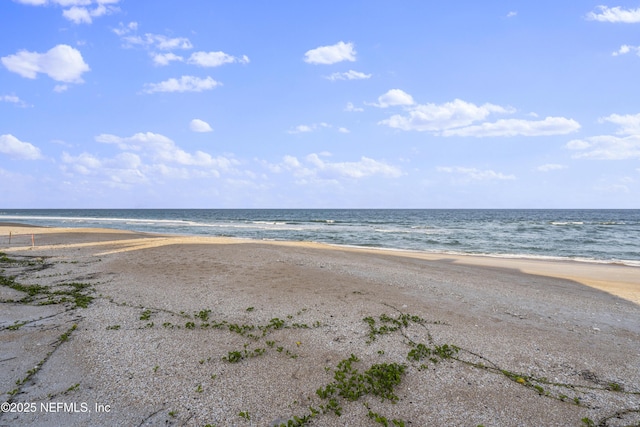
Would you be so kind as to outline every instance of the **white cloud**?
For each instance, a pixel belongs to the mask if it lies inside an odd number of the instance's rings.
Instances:
[[[328,162],[324,161],[316,154],[311,154],[305,159],[316,168],[316,173],[325,176],[334,177],[332,176],[353,178],[357,179],[373,175],[381,175],[391,177],[398,177],[403,174],[400,169],[383,162],[378,161],[364,156],[357,162]]]
[[[353,112],[360,112],[364,111],[364,109],[359,107],[355,107],[353,103],[350,102],[349,101],[345,107],[344,111]]]
[[[329,46],[323,46],[310,50],[305,53],[305,62],[313,64],[332,64],[344,61],[350,61],[352,62],[356,60],[356,52],[353,43],[345,43],[341,41],[336,44]]]
[[[54,80],[67,83],[82,83],[82,74],[90,70],[89,66],[85,63],[80,52],[72,47],[67,45],[62,44],[56,46],[45,53],[30,52],[25,50],[20,51],[16,54],[0,58],[2,62],[7,69],[20,75],[26,78],[35,79],[38,73],[42,73],[46,74]]]
[[[350,133],[350,130],[344,127],[340,127],[338,130],[338,132],[343,133]]]
[[[152,50],[151,55],[155,65],[165,66],[171,62],[178,61],[203,67],[216,67],[230,63],[235,63],[248,64],[250,61],[249,57],[245,55],[238,57],[233,56],[221,51],[214,51],[208,52],[200,51],[192,53],[188,58],[173,53],[174,50],[188,50],[193,48],[193,45],[189,39],[185,37],[169,37],[159,34],[147,33],[143,36],[134,34],[138,27],[137,22],[132,22],[127,25],[120,23],[118,28],[112,30],[116,35],[120,36],[124,43],[124,47],[130,47],[139,46],[147,49]],[[156,51],[162,51],[165,53],[159,53]]]
[[[191,55],[187,62],[190,64],[198,65],[204,67],[217,67],[229,63],[239,63],[246,64],[250,62],[249,58],[245,54],[241,57],[235,57],[221,51],[213,52],[201,52],[196,52]]]
[[[457,99],[454,101],[439,105],[433,104],[427,104],[417,105],[409,109],[408,115],[395,115],[378,123],[391,127],[407,131],[413,130],[418,131],[428,131],[437,132],[459,127],[469,126],[474,122],[479,121],[484,119],[492,113],[509,113],[513,110],[492,104],[486,103],[480,106]]]
[[[396,114],[378,123],[389,127],[406,131],[427,131],[439,136],[511,137],[516,136],[543,136],[565,134],[573,132],[580,129],[580,124],[574,120],[561,117],[547,117],[541,120],[503,119],[492,122],[484,122],[492,114],[510,114],[515,112],[515,108],[486,103],[480,106],[458,99],[442,104],[416,104],[410,94],[398,89],[393,89],[378,98],[378,103],[370,104],[382,108],[397,106],[402,106],[406,113]]]
[[[6,154],[13,158],[18,158],[22,159],[33,160],[42,158],[40,150],[30,143],[21,141],[17,138],[10,134],[0,135],[0,153]]]
[[[585,158],[603,160],[611,160],[640,159],[640,135],[633,135],[622,137],[607,135],[589,137],[584,139],[572,140],[566,144],[566,148],[571,150],[580,151],[573,156],[575,158]]]
[[[129,27],[122,27],[112,30],[119,35],[125,43],[125,47],[139,46],[161,50],[173,50],[180,49],[184,50],[193,49],[193,46],[188,38],[184,37],[169,37],[158,34],[146,33],[144,37],[136,35],[125,35],[130,32]],[[130,30],[135,30],[137,27],[137,23],[136,25]]]
[[[325,77],[327,79],[332,81],[341,80],[351,80],[368,79],[373,75],[359,72],[352,70],[348,70],[350,71],[339,73],[341,72],[337,72]]]
[[[453,174],[457,174],[461,175],[470,180],[478,181],[493,180],[514,180],[517,178],[513,175],[506,175],[502,173],[491,170],[480,170],[475,168],[457,167],[437,167],[437,171],[447,173]]]
[[[61,169],[67,173],[77,173],[86,177],[91,176],[96,176],[101,177],[106,181],[108,185],[122,188],[126,188],[133,184],[147,183],[149,180],[146,174],[154,169],[144,165],[138,155],[131,153],[121,153],[112,158],[99,158],[88,153],[82,153],[76,157],[63,152],[61,159],[62,163]]]
[[[67,9],[63,9],[63,16],[67,19],[77,24],[85,23],[88,24],[92,23],[93,18],[116,12],[120,9],[113,5],[118,4],[119,0],[15,0],[20,3],[35,6],[56,5]],[[90,7],[95,5],[95,7]]]
[[[136,31],[138,27],[138,23],[134,21],[133,21],[126,25],[124,25],[121,21],[119,24],[118,28],[116,28],[112,30],[115,34],[119,36],[123,36],[133,31]]]
[[[540,136],[559,135],[571,133],[580,129],[580,124],[574,120],[561,117],[546,117],[545,119],[536,121],[516,119],[502,119],[492,123],[487,122],[477,125],[445,130],[440,134],[443,136],[460,136],[493,137],[500,136],[504,137],[523,136]]]
[[[387,92],[379,97],[378,98],[378,103],[370,104],[382,108],[386,108],[392,106],[408,105],[412,105],[415,103],[411,95],[399,89],[392,89]]]
[[[237,161],[222,157],[214,157],[207,153],[198,150],[194,153],[190,153],[180,148],[169,138],[163,135],[150,132],[145,133],[137,133],[130,137],[119,137],[115,135],[107,134],[101,134],[95,138],[97,142],[113,144],[117,145],[121,150],[138,152],[158,162],[165,163],[172,163],[187,166],[191,166],[210,167],[222,170],[229,170]]]
[[[568,167],[566,165],[550,163],[548,164],[541,165],[536,168],[536,170],[543,172],[547,172],[551,171],[558,170],[566,169]]]
[[[633,115],[623,115],[613,114],[599,119],[599,123],[610,122],[619,126],[615,134],[622,136],[602,135],[568,141],[565,148],[576,151],[573,158],[584,158],[604,160],[619,160],[640,158],[640,113]]]
[[[15,104],[21,107],[27,107],[29,106],[25,101],[21,100],[18,96],[12,95],[0,95],[0,102],[6,102]]]
[[[634,52],[637,54],[636,55],[640,56],[640,46],[639,46],[622,45],[619,49],[619,50],[612,53],[612,56],[618,56],[630,53],[630,52]]]
[[[118,10],[117,8],[110,6],[106,6],[100,2],[95,8],[91,9],[84,7],[73,6],[69,9],[63,11],[63,16],[67,19],[77,24],[83,23],[90,24],[93,22],[93,18],[102,16],[106,14],[112,13]]]
[[[313,153],[306,156],[303,162],[292,156],[287,155],[283,159],[282,163],[275,165],[269,165],[270,171],[278,173],[288,171],[298,178],[304,178],[310,180],[327,180],[343,178],[358,179],[364,178],[369,176],[378,175],[394,178],[400,177],[403,173],[399,168],[380,161],[363,156],[359,161],[351,162],[330,162],[322,159],[321,157],[329,156],[329,153]]]
[[[53,90],[57,93],[61,93],[67,91],[69,87],[67,85],[61,84],[63,85],[55,85]]]
[[[511,11],[505,16],[508,18],[514,17],[517,16],[518,12],[516,11]]]
[[[331,125],[324,122],[320,122],[322,123],[316,123],[309,125],[298,125],[293,129],[286,132],[290,134],[306,133],[313,132],[319,130],[323,128],[328,128],[332,127]]]
[[[589,12],[587,15],[587,19],[603,22],[620,23],[640,23],[640,8],[636,9],[630,9],[626,10],[619,7],[609,7],[600,5],[595,8],[599,11],[597,12]]]
[[[604,122],[608,122],[616,124],[620,126],[620,129],[615,133],[622,135],[640,135],[640,113],[633,115],[623,115],[613,114],[609,116],[598,119],[600,123]]]
[[[292,130],[288,131],[288,133],[292,134],[299,133],[304,133],[313,131],[313,128],[307,125],[298,125]]]
[[[180,56],[170,52],[169,53],[159,54],[152,54],[153,61],[155,65],[161,66],[165,66],[174,61],[182,61],[185,59],[184,58]]]
[[[206,132],[212,132],[213,130],[210,125],[206,122],[202,120],[198,119],[193,119],[190,123],[190,129],[195,132],[205,133]]]
[[[206,90],[210,90],[222,84],[210,77],[204,78],[205,79],[192,76],[182,76],[180,79],[172,78],[159,83],[151,83],[145,84],[145,88],[144,92],[149,94],[159,92],[200,92]]]

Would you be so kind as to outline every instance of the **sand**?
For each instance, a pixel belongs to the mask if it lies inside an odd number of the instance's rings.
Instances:
[[[639,425],[640,413],[640,268],[609,264],[445,255],[349,248],[318,244],[154,235],[116,230],[37,228],[0,224],[0,251],[24,263],[0,263],[4,275],[16,276],[16,282],[57,288],[66,283],[89,283],[94,300],[86,309],[67,303],[47,305],[14,302],[27,294],[0,286],[0,392],[12,411],[0,415],[0,426],[163,425],[272,426],[319,411],[308,426],[372,426],[404,422],[405,426],[580,426],[587,417],[597,425]],[[406,366],[395,389],[396,403],[370,392],[352,399],[333,393],[340,417],[316,391],[336,382],[338,365],[353,354],[359,359],[350,365],[362,375],[372,367]],[[409,360],[408,354],[421,348],[433,351],[420,360]]]

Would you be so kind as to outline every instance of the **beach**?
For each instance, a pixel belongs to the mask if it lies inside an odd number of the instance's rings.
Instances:
[[[455,255],[354,248],[315,243],[151,234],[107,229],[47,228],[0,223],[1,268],[5,286],[0,287],[2,310],[0,317],[0,391],[8,412],[0,413],[0,426],[106,425],[268,426],[283,425],[354,426],[394,425],[419,426],[522,426],[639,425],[640,413],[640,268],[614,264]]]

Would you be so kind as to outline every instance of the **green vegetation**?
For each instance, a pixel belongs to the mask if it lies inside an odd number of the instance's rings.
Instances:
[[[291,427],[323,424],[321,417],[338,417],[354,409],[354,403],[364,405],[369,422],[388,427],[402,427],[414,424],[405,413],[396,418],[385,415],[385,408],[402,400],[409,393],[402,383],[407,376],[420,379],[438,369],[458,363],[503,378],[505,383],[513,382],[534,395],[580,406],[580,410],[591,407],[589,394],[594,391],[632,395],[640,395],[638,391],[626,391],[624,385],[618,381],[591,379],[589,385],[554,382],[531,374],[504,369],[483,356],[450,343],[436,342],[429,331],[429,325],[443,325],[439,322],[430,322],[419,316],[396,311],[392,314],[369,315],[363,319],[366,331],[360,342],[372,345],[388,344],[392,340],[394,347],[372,348],[368,356],[351,354],[341,360],[333,367],[325,367],[327,375],[326,382],[312,387],[304,404],[294,400],[300,411],[293,409],[289,419],[278,427]],[[306,348],[306,338],[312,329],[322,327],[323,322],[297,318],[308,311],[304,308],[293,314],[257,321],[250,320],[264,313],[261,308],[256,314],[253,306],[244,309],[232,319],[218,319],[210,309],[179,313],[155,307],[144,307],[110,301],[134,311],[131,317],[140,319],[139,328],[163,328],[166,334],[181,333],[197,334],[210,333],[232,334],[240,342],[237,348],[230,351],[225,347],[226,355],[212,353],[195,357],[201,377],[188,385],[185,392],[207,395],[225,383],[224,371],[242,370],[243,365],[258,357],[276,357],[293,364],[299,350],[304,357],[313,349]],[[0,269],[0,285],[22,293],[19,298],[7,302],[33,305],[64,304],[67,310],[86,308],[94,299],[91,284],[72,281],[49,286],[19,283],[15,276],[7,276]],[[21,392],[23,386],[32,379],[56,348],[69,340],[77,327],[75,323],[54,342],[54,350],[16,382],[16,388],[6,392],[11,398]],[[24,265],[34,269],[42,269],[46,265],[43,259],[17,261],[0,252],[0,267]],[[596,421],[586,418],[581,420],[583,426],[609,425],[607,421],[625,416],[640,413],[640,409],[633,408],[623,410]],[[240,365],[220,371],[222,381],[216,381],[217,375],[207,371],[211,360]],[[251,415],[248,409],[239,412],[238,416],[258,425],[263,422],[255,412]],[[16,321],[3,329],[16,330],[31,322]],[[80,387],[78,383],[56,394],[73,392]],[[178,410],[172,410],[167,414],[172,418],[178,417]],[[106,330],[119,330],[122,325],[110,325]],[[278,332],[287,329],[291,332],[283,340],[283,334]],[[184,414],[185,419],[166,421],[172,423],[189,421]],[[155,374],[160,368],[156,364],[151,369]]]

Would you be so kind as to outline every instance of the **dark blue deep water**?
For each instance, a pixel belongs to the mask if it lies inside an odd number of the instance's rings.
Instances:
[[[640,210],[493,210],[339,209],[136,209],[4,210],[0,209],[0,222],[21,222],[35,225],[73,227],[106,227],[148,232],[190,235],[224,236],[257,239],[324,242],[330,244],[397,249],[406,249],[430,252],[560,259],[573,259],[596,262],[619,262],[640,267]]]

